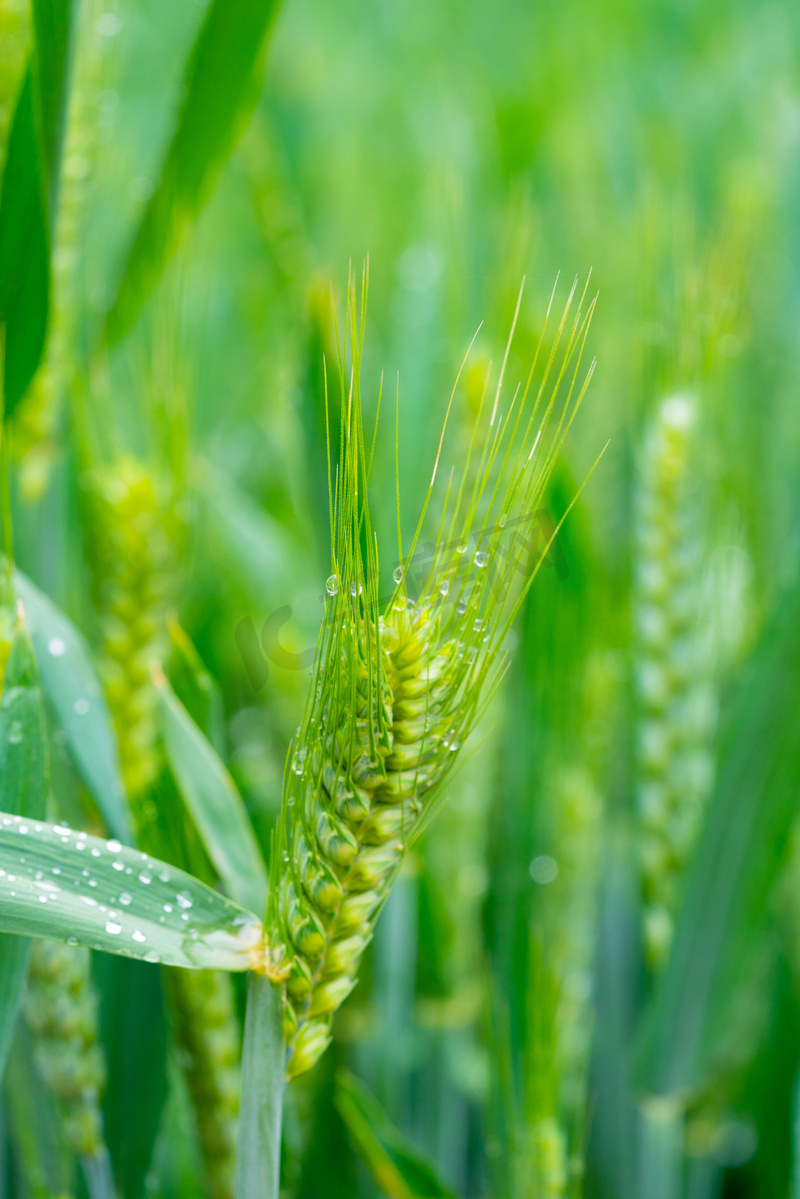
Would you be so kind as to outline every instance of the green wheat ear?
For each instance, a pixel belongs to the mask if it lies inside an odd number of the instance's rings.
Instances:
[[[585,288],[570,324],[575,285],[547,355],[542,354],[546,324],[526,383],[500,411],[510,338],[494,395],[483,399],[458,485],[447,482],[435,544],[423,564],[415,553],[433,493],[447,426],[445,420],[432,478],[411,548],[394,571],[395,588],[387,606],[380,604],[378,548],[370,520],[367,496],[371,450],[364,437],[359,376],[364,334],[367,282],[365,273],[358,311],[354,287],[349,285],[344,345],[340,353],[341,434],[338,470],[330,471],[331,575],[305,712],[287,763],[282,810],[273,850],[269,916],[274,942],[284,945],[286,976],[284,1013],[290,1079],[312,1068],[330,1041],[332,1016],[356,984],[359,962],[406,853],[432,817],[462,748],[505,670],[504,638],[539,566],[529,551],[534,519],[560,447],[592,373],[579,383],[580,362],[595,301],[584,312]],[[411,575],[421,568],[420,592],[412,598]],[[544,360],[537,386],[533,386],[540,357]]]
[[[91,979],[89,949],[36,939],[33,946],[29,984],[24,1006],[24,1015],[33,1037],[35,1057],[46,1085],[56,1098],[67,1143],[80,1158],[99,1159],[105,1154],[101,1101],[106,1079],[105,1059],[99,1040],[97,998]]]
[[[117,734],[121,768],[140,847],[163,856],[170,849],[161,843],[156,811],[157,781],[163,765],[150,663],[164,659],[167,648],[167,611],[174,600],[175,578],[174,560],[182,529],[172,482],[130,455],[119,455],[110,466],[95,470],[89,478],[94,514],[94,561],[103,639],[102,675]],[[240,1048],[232,985],[226,974],[164,969],[164,979],[176,1041],[194,1110],[207,1190],[212,1199],[230,1199],[234,1192],[236,1134],[240,1080]]]
[[[672,942],[674,916],[683,876],[700,827],[713,778],[712,744],[715,710],[710,661],[697,618],[702,560],[702,509],[691,466],[699,448],[696,443],[697,404],[691,397],[675,394],[662,402],[655,413],[640,454],[635,526],[634,655],[635,680],[638,703],[638,842],[644,906],[644,938],[647,960],[654,970],[664,965]]]

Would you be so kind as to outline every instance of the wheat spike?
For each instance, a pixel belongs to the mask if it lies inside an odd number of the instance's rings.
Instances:
[[[118,738],[121,767],[140,846],[164,858],[171,851],[160,842],[152,791],[163,768],[150,666],[165,657],[168,644],[166,628],[167,611],[174,601],[174,561],[180,526],[170,485],[132,456],[122,456],[108,469],[96,472],[92,479],[96,534],[95,557],[99,570],[98,586],[103,630],[103,679]],[[194,1110],[208,1189],[214,1199],[229,1199],[233,1196],[240,1071],[240,1045],[231,982],[227,975],[163,969],[174,1030]]]
[[[673,396],[660,405],[642,452],[637,500],[634,616],[636,685],[640,709],[638,728],[639,787],[638,791],[640,859],[645,909],[645,948],[652,966],[664,961],[671,943],[678,888],[693,845],[711,783],[712,759],[710,746],[715,711],[708,654],[703,649],[697,618],[702,543],[698,499],[690,478],[696,405],[690,397]]]
[[[33,943],[28,989],[25,997],[24,1015],[33,1037],[35,1057],[45,1083],[55,1096],[60,1110],[62,1126],[68,1145],[80,1158],[102,1158],[106,1152],[103,1137],[101,1099],[105,1081],[105,1064],[98,1038],[97,999],[91,980],[90,953],[88,949],[37,939]]]
[[[542,1199],[564,1199],[568,1192],[567,1149],[566,1138],[556,1119],[547,1117],[535,1123],[532,1129],[532,1147],[537,1188],[536,1193]]]
[[[170,1003],[173,1029],[180,1054],[181,1064],[194,1105],[203,1157],[205,1181],[209,1199],[226,1199],[234,1193],[236,1144],[240,1086],[240,1039],[229,979],[222,973],[210,971],[187,971],[175,969],[163,972]]]
[[[133,456],[120,456],[110,468],[95,472],[90,481],[95,531],[94,555],[103,641],[102,676],[117,735],[123,780],[139,830],[150,817],[148,793],[160,770],[154,696],[149,673],[150,661],[162,659],[166,651],[165,612],[171,598],[177,524],[167,487]]]
[[[406,559],[394,569],[395,591],[385,607],[378,598],[378,551],[370,524],[367,493],[371,452],[362,429],[359,368],[363,342],[365,294],[358,314],[353,290],[348,293],[348,328],[352,366],[348,380],[340,364],[341,424],[340,466],[331,489],[332,573],[305,715],[290,756],[273,859],[270,917],[276,940],[285,946],[287,971],[285,1013],[289,1078],[312,1067],[329,1042],[332,1016],[356,983],[359,962],[404,856],[434,813],[444,784],[503,669],[502,641],[537,568],[529,559],[530,522],[583,389],[576,382],[592,305],[567,327],[568,304],[536,394],[532,393],[533,368],[522,396],[518,390],[504,416],[500,412],[504,362],[482,446],[474,440],[454,499],[448,483],[436,543],[421,563],[416,551],[441,458],[443,433],[420,523]],[[555,407],[563,380],[566,398]]]

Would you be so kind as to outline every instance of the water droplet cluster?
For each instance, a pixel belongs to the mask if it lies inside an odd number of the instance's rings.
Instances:
[[[189,967],[211,966],[242,971],[252,965],[261,939],[261,923],[209,891],[196,880],[178,870],[167,869],[144,853],[124,848],[116,839],[106,841],[73,830],[63,823],[51,825],[5,814],[0,815],[0,888],[14,900],[20,932],[45,935],[52,930],[70,928],[75,941],[96,949],[111,949],[124,955]]]

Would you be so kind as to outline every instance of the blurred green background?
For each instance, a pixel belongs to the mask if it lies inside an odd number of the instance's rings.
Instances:
[[[469,341],[481,326],[458,392],[448,469],[465,445],[488,370],[496,377],[523,275],[526,286],[508,368],[509,393],[525,378],[557,276],[556,313],[576,276],[599,296],[586,350],[598,363],[546,505],[557,520],[608,440],[608,449],[559,536],[564,564],[549,554],[520,616],[513,667],[485,722],[484,736],[383,914],[362,981],[335,1022],[335,1046],[289,1093],[283,1165],[286,1196],[608,1197],[650,1199],[800,1196],[800,862],[791,849],[800,769],[797,533],[800,516],[800,12],[789,2],[574,0],[510,3],[285,0],[274,10],[253,0],[214,4],[222,59],[205,76],[190,55],[209,13],[203,1],[84,0],[72,10],[67,113],[50,230],[49,334],[39,369],[8,421],[16,558],[101,650],[89,497],[94,474],[132,456],[169,488],[172,537],[166,594],[223,696],[219,741],[265,848],[279,806],[285,754],[302,710],[309,673],[241,655],[236,629],[290,605],[281,641],[293,653],[314,644],[329,558],[323,359],[336,360],[329,290],[341,309],[349,270],[370,261],[363,387],[368,415],[385,387],[371,497],[387,572],[394,560],[394,396],[399,377],[399,457],[403,529],[411,534],[427,485],[450,389]],[[106,1135],[125,1196],[204,1194],[190,1108],[166,1031],[153,1033],[106,963],[96,965],[108,1065]],[[345,1067],[379,1100],[407,1172],[413,1146],[425,1181],[372,1169],[340,1087]],[[26,4],[2,0],[0,37],[4,147],[31,33]],[[5,1123],[4,1195],[41,1195],[22,1169],[15,1120]],[[131,1066],[138,1036],[150,1045],[146,1078]],[[160,994],[137,982],[157,1028]]]

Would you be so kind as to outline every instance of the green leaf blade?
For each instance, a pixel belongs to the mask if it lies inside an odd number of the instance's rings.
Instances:
[[[157,186],[146,207],[134,237],[115,300],[106,320],[105,335],[110,342],[120,339],[131,326],[171,254],[184,225],[198,210],[215,174],[229,152],[243,118],[255,97],[254,78],[278,4],[276,0],[212,0],[190,55],[184,78],[184,100]]]
[[[11,415],[22,399],[41,361],[46,339],[50,290],[48,210],[45,198],[47,185],[42,173],[42,156],[35,117],[33,72],[29,64],[22,86],[12,122],[0,196],[0,322],[5,328],[4,376],[3,385],[6,416]]]
[[[372,1176],[385,1193],[395,1199],[455,1199],[453,1191],[439,1178],[434,1166],[423,1158],[391,1123],[377,1100],[359,1079],[345,1071],[338,1071],[336,1082],[336,1106]]]
[[[45,349],[50,299],[50,254],[66,101],[73,6],[72,0],[34,0],[32,7],[34,43],[12,121],[0,194],[0,322],[5,328],[4,394],[6,415],[10,415],[22,399],[37,370]]]
[[[84,639],[59,609],[20,572],[15,573],[15,586],[24,608],[38,662],[42,688],[67,739],[67,743],[79,772],[98,806],[111,833],[126,844],[133,842],[111,717]]]
[[[264,910],[267,885],[267,873],[244,804],[233,782],[214,749],[194,723],[163,676],[156,677],[162,721],[162,733],[169,763],[181,793],[226,891],[235,901],[255,911]]]
[[[224,707],[220,691],[215,681],[204,665],[195,647],[175,617],[171,614],[167,619],[167,626],[170,639],[170,653],[167,673],[172,687],[178,699],[194,722],[218,753],[223,756],[226,739]]]
[[[34,651],[25,626],[21,622],[17,627],[6,667],[2,701],[0,705],[0,795],[5,806],[17,817],[39,819],[45,815],[47,792],[47,765],[45,719],[38,683]],[[3,1073],[27,979],[31,946],[27,938],[0,934],[0,1078]]]
[[[63,824],[52,825],[3,812],[0,816],[0,931],[50,937],[133,958],[188,968],[239,971],[260,967],[264,931],[260,920],[186,873],[123,845],[75,831]]]
[[[39,689],[34,649],[26,629],[20,624],[15,634],[7,664],[0,713],[0,795],[7,810],[14,814],[40,819],[44,816],[47,793],[47,770],[44,713]]]

